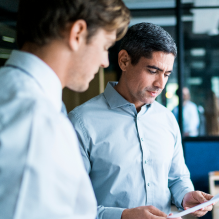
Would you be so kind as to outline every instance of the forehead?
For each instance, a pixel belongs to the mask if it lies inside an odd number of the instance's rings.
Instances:
[[[152,65],[161,68],[167,68],[171,70],[173,66],[175,57],[174,56],[172,53],[166,53],[159,51],[158,52],[154,52],[152,53],[152,57],[150,58],[141,57],[139,61],[139,62],[143,64]]]

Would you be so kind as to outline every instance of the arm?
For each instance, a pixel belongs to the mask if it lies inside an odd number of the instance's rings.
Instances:
[[[173,156],[172,163],[169,175],[169,185],[172,195],[174,204],[180,209],[182,210],[190,208],[195,206],[206,201],[210,200],[213,196],[210,195],[199,191],[194,191],[192,183],[190,179],[190,175],[188,170],[185,164],[183,154],[181,143],[181,137],[179,129],[178,128],[174,154]],[[193,213],[194,216],[199,217],[200,217],[206,214],[207,212],[212,210],[212,206],[209,206],[204,209],[199,210]]]
[[[175,205],[180,209],[183,210],[182,205],[181,206],[184,195],[189,192],[194,190],[193,184],[192,183],[190,179],[190,174],[185,164],[183,153],[183,151],[181,141],[181,136],[180,131],[178,125],[175,120],[174,122],[173,120],[176,130],[175,143],[173,156],[168,178],[168,183],[172,196],[172,200]]]
[[[92,164],[90,159],[90,155],[92,148],[92,143],[91,143],[89,134],[87,131],[81,118],[78,114],[73,111],[71,111],[68,116],[76,132],[78,138],[79,144],[80,149],[85,168],[89,175],[92,171]],[[97,209],[97,218],[100,219],[110,219],[114,218],[115,219],[120,219],[122,214],[124,210],[123,208],[113,207],[107,207],[100,205],[99,205]]]

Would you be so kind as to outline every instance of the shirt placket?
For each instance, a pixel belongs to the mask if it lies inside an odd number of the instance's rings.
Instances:
[[[153,205],[153,201],[152,186],[152,182],[149,180],[151,179],[150,174],[151,171],[150,170],[151,161],[149,158],[149,151],[146,143],[146,139],[143,137],[146,136],[142,133],[144,133],[143,129],[141,125],[142,116],[138,114],[136,117],[136,126],[138,130],[139,139],[142,153],[142,165],[144,176],[145,182],[146,196],[145,205]]]

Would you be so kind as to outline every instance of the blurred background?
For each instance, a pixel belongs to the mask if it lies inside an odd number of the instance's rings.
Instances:
[[[175,61],[173,72],[168,81],[166,88],[156,100],[162,104],[174,113],[179,124],[182,134],[182,138],[186,163],[191,173],[191,177],[196,189],[214,193],[219,192],[218,187],[218,172],[214,172],[219,170],[219,67],[219,0],[123,0],[132,13],[131,25],[141,22],[150,22],[162,26],[175,39],[178,49],[178,55]],[[68,112],[91,98],[103,92],[108,81],[115,81],[119,80],[121,73],[117,61],[117,56],[119,49],[120,42],[118,42],[109,50],[109,56],[110,64],[108,68],[99,70],[87,91],[83,93],[77,93],[65,88],[63,92],[63,100],[67,108]],[[18,0],[0,0],[0,66],[4,65],[12,50],[16,48],[16,21],[18,4]],[[203,219],[212,218],[212,214],[208,213]]]

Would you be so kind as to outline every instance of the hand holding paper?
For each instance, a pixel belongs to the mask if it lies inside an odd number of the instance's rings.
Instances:
[[[200,191],[192,191],[194,192],[190,192],[185,195],[183,201],[183,206],[185,210],[186,210],[192,207],[196,206],[200,204],[208,201],[213,198],[213,196]],[[200,217],[206,214],[207,212],[212,210],[212,205],[208,206],[206,206],[206,207],[199,210],[195,212],[193,212],[193,215],[197,217]]]
[[[187,210],[184,211],[167,217],[168,218],[175,218],[179,217],[192,213],[194,215],[199,217],[205,215],[207,212],[208,211],[212,210],[212,206],[215,202],[219,201],[219,194],[218,194],[215,196],[214,197],[210,195],[199,191],[194,191],[196,192],[191,192],[186,194],[183,200],[183,205],[185,209],[187,208]],[[197,206],[193,207],[191,207],[195,205]],[[203,202],[200,204],[198,203]]]

